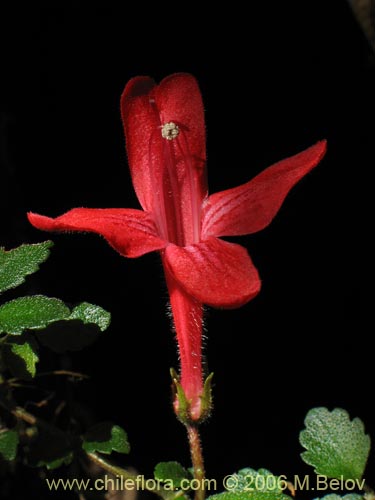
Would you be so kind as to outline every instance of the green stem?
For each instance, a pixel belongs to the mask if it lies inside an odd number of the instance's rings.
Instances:
[[[93,462],[111,474],[118,477],[122,477],[126,480],[132,481],[132,490],[136,488],[149,491],[155,494],[164,500],[175,500],[184,495],[184,491],[172,491],[166,490],[161,487],[156,489],[148,486],[146,480],[142,481],[139,481],[140,476],[132,473],[120,467],[114,465],[108,462],[103,458],[95,453],[86,453],[87,457]],[[4,402],[0,401],[0,405],[7,409],[9,411],[18,419],[22,420],[32,426],[38,425],[42,427],[48,427],[48,424],[28,412],[21,407],[16,406],[12,407],[8,407]]]
[[[93,462],[98,465],[105,470],[115,476],[121,476],[127,479],[135,481],[137,477],[136,475],[124,469],[114,465],[108,462],[103,458],[95,453],[86,452],[87,457]]]
[[[108,462],[102,457],[94,453],[90,453],[86,452],[87,457],[93,462],[98,465],[105,470],[116,477],[120,477],[122,476],[125,480],[130,482],[133,490],[137,489],[138,490],[148,491],[157,495],[164,500],[175,500],[184,495],[184,491],[171,491],[162,489],[149,487],[146,480],[140,481],[140,476],[132,473],[124,469],[114,465]]]
[[[205,474],[204,463],[200,438],[198,426],[194,425],[190,425],[190,424],[186,426],[191,456],[194,473],[194,478],[200,483],[198,483],[200,487],[195,491],[195,500],[205,500]]]

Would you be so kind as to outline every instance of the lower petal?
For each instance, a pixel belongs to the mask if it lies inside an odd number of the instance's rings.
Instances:
[[[52,218],[32,213],[28,213],[28,219],[33,226],[39,229],[47,231],[73,231],[92,232],[103,236],[112,247],[122,255],[128,257],[137,257],[149,252],[161,249],[165,247],[166,242],[159,237],[156,231],[154,223],[149,214],[140,210],[132,209],[103,209],[75,208],[56,218]]]
[[[256,296],[260,289],[261,285],[258,273],[247,252],[242,246],[224,241],[213,237],[199,243],[185,247],[170,245],[165,249],[165,259],[170,271],[179,284],[191,295],[201,302],[215,307],[232,308],[241,306]]]

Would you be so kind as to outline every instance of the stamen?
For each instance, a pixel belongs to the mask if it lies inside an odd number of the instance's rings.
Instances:
[[[161,130],[161,134],[164,139],[171,140],[175,139],[179,134],[180,131],[178,126],[173,122],[169,122],[162,125]]]

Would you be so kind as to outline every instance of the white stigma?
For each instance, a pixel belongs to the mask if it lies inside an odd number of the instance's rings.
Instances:
[[[173,122],[169,122],[164,124],[161,128],[161,133],[163,138],[168,140],[172,140],[176,138],[179,134],[179,127]]]

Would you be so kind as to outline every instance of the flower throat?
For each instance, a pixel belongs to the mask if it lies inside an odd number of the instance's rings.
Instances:
[[[191,154],[187,137],[188,129],[182,124],[171,121],[164,123],[159,115],[160,125],[152,132],[149,144],[149,162],[154,194],[154,204],[153,209],[159,231],[166,240],[180,246],[186,246],[199,242],[201,225],[201,200],[199,182],[198,178],[201,174]],[[156,108],[155,104],[151,101],[149,102]]]

